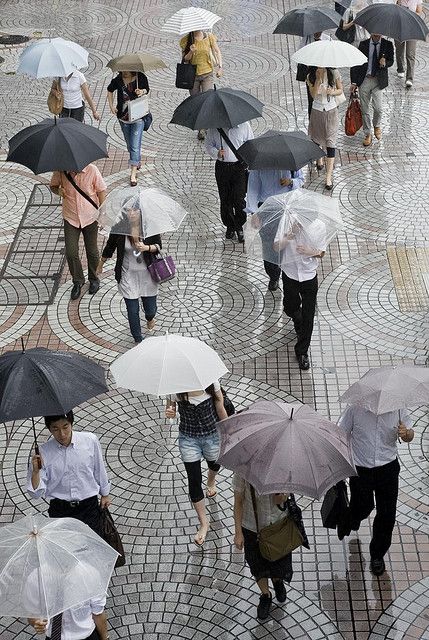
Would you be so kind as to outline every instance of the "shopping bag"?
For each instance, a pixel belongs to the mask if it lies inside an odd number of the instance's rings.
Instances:
[[[120,554],[116,561],[115,568],[120,567],[125,565],[125,555],[124,550],[120,536],[117,530],[112,517],[108,509],[103,507],[100,514],[100,523],[101,537],[113,548]]]
[[[346,111],[345,118],[345,132],[347,136],[354,136],[359,130],[363,125],[361,108],[359,98],[356,92],[353,92],[350,97],[348,106]]]
[[[176,88],[187,89],[189,90],[193,88],[196,74],[196,66],[189,63],[178,63],[176,69],[176,79],[175,84]]]

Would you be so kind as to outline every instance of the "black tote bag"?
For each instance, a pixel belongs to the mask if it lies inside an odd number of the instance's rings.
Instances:
[[[189,90],[193,88],[196,75],[196,66],[189,63],[182,63],[177,63],[176,72],[176,79],[175,84],[176,88],[185,89]]]
[[[120,554],[116,561],[115,568],[121,567],[125,565],[125,555],[123,545],[119,534],[117,530],[112,517],[108,509],[105,508],[100,511],[100,524],[101,536],[104,540],[107,543]]]

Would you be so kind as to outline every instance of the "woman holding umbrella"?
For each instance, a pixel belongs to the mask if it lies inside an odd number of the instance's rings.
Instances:
[[[306,81],[313,101],[308,133],[312,140],[326,150],[326,179],[325,188],[332,191],[333,185],[332,176],[335,157],[335,152],[339,123],[339,116],[336,98],[344,93],[340,74],[337,69],[311,66]],[[318,172],[324,167],[320,160],[317,164]]]

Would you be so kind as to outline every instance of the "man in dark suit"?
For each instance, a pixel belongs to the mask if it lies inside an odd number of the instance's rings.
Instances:
[[[366,147],[372,144],[372,125],[375,137],[380,140],[382,135],[381,126],[383,99],[383,91],[388,85],[388,68],[394,63],[394,53],[393,44],[378,34],[371,34],[370,38],[361,42],[358,49],[368,58],[368,62],[360,66],[351,67],[351,91],[359,86],[359,92],[363,122],[363,128],[365,136],[363,144]],[[374,110],[372,121],[370,112],[371,102]]]

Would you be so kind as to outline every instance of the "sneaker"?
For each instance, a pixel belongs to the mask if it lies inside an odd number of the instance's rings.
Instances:
[[[275,580],[277,581],[273,581],[273,585],[275,593],[276,598],[278,602],[282,603],[286,601],[286,589],[283,580]]]
[[[383,559],[371,559],[370,565],[370,569],[372,573],[376,576],[381,576],[385,571],[385,564]]]
[[[405,72],[401,71],[397,71],[397,76],[400,78],[404,78],[405,76]]]
[[[267,594],[261,594],[259,602],[257,609],[257,618],[261,620],[265,620],[269,616],[270,608],[271,610],[272,598],[271,593]]]
[[[411,80],[407,80],[405,84],[406,89],[407,88],[411,88],[413,86],[413,82]]]

